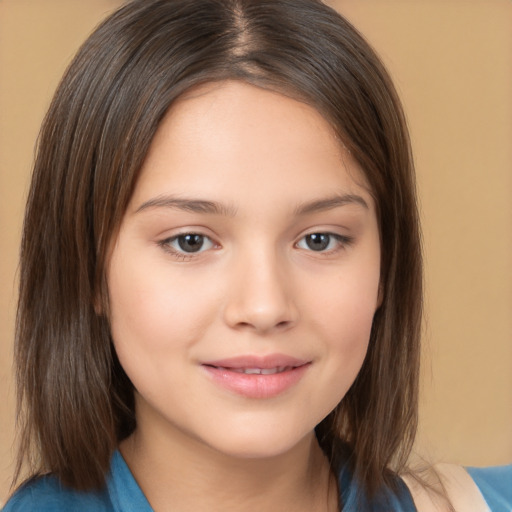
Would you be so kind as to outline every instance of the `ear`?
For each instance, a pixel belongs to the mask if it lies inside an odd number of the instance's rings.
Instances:
[[[100,294],[96,293],[92,303],[93,307],[94,310],[97,316],[102,316],[103,312],[102,299],[101,301]]]
[[[92,305],[96,315],[99,316],[104,316],[108,314],[108,294],[102,288],[101,284],[94,292],[94,296],[92,301]]]

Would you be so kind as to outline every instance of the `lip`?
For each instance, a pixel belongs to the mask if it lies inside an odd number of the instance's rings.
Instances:
[[[248,398],[259,399],[271,398],[280,395],[298,383],[311,365],[311,361],[296,358],[281,354],[274,354],[265,356],[244,355],[225,359],[203,362],[202,367],[216,384],[230,391]],[[243,370],[253,371],[253,373],[243,373]],[[265,373],[255,373],[259,370]]]

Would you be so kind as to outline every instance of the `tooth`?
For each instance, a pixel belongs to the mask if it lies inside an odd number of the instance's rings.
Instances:
[[[278,373],[279,369],[277,368],[271,368],[267,369],[263,369],[261,370],[261,374],[265,375],[269,375],[273,374]]]
[[[243,373],[248,374],[261,374],[262,372],[262,370],[258,368],[248,368],[244,370],[243,369]]]

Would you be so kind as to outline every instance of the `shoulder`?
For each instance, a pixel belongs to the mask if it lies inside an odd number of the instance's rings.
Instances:
[[[52,476],[42,476],[30,480],[21,486],[9,500],[1,512],[19,512],[23,511],[54,512],[66,511],[87,512],[111,512],[114,510],[111,505],[109,498],[108,493],[99,491],[85,492],[77,491],[64,487],[56,477]]]
[[[489,508],[483,496],[475,482],[468,472],[461,466],[450,464],[437,464],[433,469],[433,473],[439,485],[433,484],[434,488],[440,488],[444,490],[453,508],[458,512],[488,512]],[[410,476],[405,476],[404,480],[410,491],[418,512],[447,512],[452,509],[448,506],[446,500],[439,497],[439,493],[429,490],[429,488]]]

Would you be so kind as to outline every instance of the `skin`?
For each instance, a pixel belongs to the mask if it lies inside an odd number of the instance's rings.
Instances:
[[[363,175],[328,124],[315,109],[290,98],[239,82],[230,81],[196,88],[173,105],[156,134],[113,247],[108,273],[113,341],[120,360],[136,389],[137,430],[120,449],[154,510],[227,511],[337,510],[337,487],[314,435],[314,427],[339,403],[355,379],[366,354],[373,316],[379,304],[380,243],[374,202]],[[308,363],[299,381],[282,392],[268,397],[251,398],[219,385],[205,369],[204,362],[243,355],[262,356],[279,353]],[[188,253],[180,246],[186,233],[201,235],[198,252]],[[322,233],[328,247],[311,246],[309,235]],[[202,212],[189,199],[216,203],[215,211],[201,203]]]
[[[441,482],[446,494],[450,501],[451,507],[446,503],[446,501],[430,491],[411,476],[404,477],[405,482],[408,486],[413,498],[418,511],[423,512],[489,512],[489,508],[486,504],[484,499],[476,485],[465,469],[460,466],[449,464],[439,464],[435,466],[435,475],[433,472],[427,480],[432,485],[439,489],[439,482]]]

